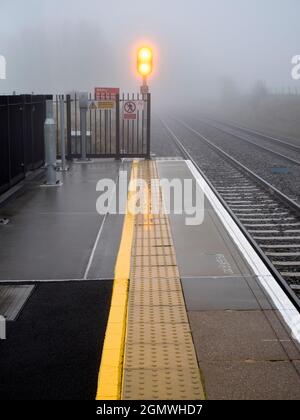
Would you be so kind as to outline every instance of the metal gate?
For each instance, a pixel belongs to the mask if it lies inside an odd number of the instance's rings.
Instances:
[[[128,95],[123,94],[122,96],[106,97],[107,101],[114,102],[112,109],[94,109],[88,108],[86,114],[86,141],[86,158],[107,158],[112,157],[117,159],[125,157],[135,157],[150,158],[150,136],[151,114],[151,98],[150,94],[145,95],[137,94]],[[66,123],[62,134],[60,126],[60,102],[61,96],[56,96],[55,103],[55,113],[57,125],[57,146],[58,156],[60,156],[61,142],[61,136],[64,136],[66,155],[67,159],[79,158],[82,157],[82,134],[81,125],[83,124],[80,114],[80,99],[78,94],[74,93],[73,95],[67,95],[64,99],[64,107]],[[130,102],[134,104],[138,103],[142,103],[142,107],[136,109],[132,118],[125,115],[124,110],[124,106]],[[89,98],[90,101],[95,100],[90,93]]]

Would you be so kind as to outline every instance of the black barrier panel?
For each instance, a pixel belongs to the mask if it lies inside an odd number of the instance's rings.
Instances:
[[[25,177],[27,171],[40,167],[44,162],[44,132],[45,110],[45,99],[52,99],[51,95],[14,95],[10,96],[0,96],[0,194]]]
[[[0,193],[9,188],[10,175],[9,165],[10,160],[9,157],[9,110],[6,104],[6,98],[0,97]]]
[[[26,102],[23,105],[24,127],[23,125],[24,131],[24,139],[27,139],[26,144],[24,148],[24,158],[25,170],[29,170],[33,169],[32,164],[33,144],[32,121],[32,108],[30,103],[31,101],[31,96],[27,94],[24,98]]]
[[[53,99],[51,97],[36,96],[32,98],[31,109],[32,107],[32,141],[33,145],[32,158],[32,164],[34,170],[44,164],[44,132],[45,110],[45,99]]]
[[[14,184],[24,177],[24,146],[23,142],[24,138],[23,125],[23,105],[19,98],[15,96],[9,98],[9,136],[10,158],[10,180],[12,184]]]
[[[107,157],[119,158],[124,157],[150,157],[150,119],[151,113],[150,94],[146,95],[127,95],[106,97],[107,107],[103,109],[100,108],[105,104],[95,101],[95,105],[90,103],[94,100],[90,93],[89,98],[90,102],[89,107],[86,113],[86,149],[88,158]],[[65,118],[64,130],[61,134],[61,123],[60,118],[61,96],[56,96],[54,103],[54,115],[56,119],[57,149],[60,158],[61,142],[63,137],[66,153],[68,159],[77,158],[81,158],[81,120],[78,94],[74,94],[63,97],[63,106]]]

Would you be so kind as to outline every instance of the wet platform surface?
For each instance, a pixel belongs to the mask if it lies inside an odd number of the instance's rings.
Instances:
[[[96,211],[96,201],[100,193],[96,191],[97,182],[104,178],[116,179],[120,170],[129,170],[131,164],[107,159],[85,163],[73,163],[68,173],[58,174],[64,184],[58,188],[40,186],[42,181],[31,181],[11,199],[0,208],[0,214],[10,218],[10,224],[0,227],[0,314],[6,315],[8,320],[20,310],[16,320],[7,322],[6,340],[0,340],[0,399],[95,399],[99,366],[111,297],[115,261],[119,246],[123,220],[123,215],[99,215]]]
[[[300,383],[299,368],[300,346],[291,335],[290,328],[286,325],[271,299],[262,286],[260,279],[255,274],[240,251],[217,214],[206,195],[203,202],[204,215],[202,224],[188,227],[185,222],[186,215],[170,215],[169,218],[190,325],[207,399],[300,399]],[[157,162],[160,177],[168,179],[178,178],[182,180],[194,177],[185,162],[161,162]]]
[[[119,169],[127,170],[131,163],[119,163],[108,159],[85,164],[73,164],[70,171],[64,174],[60,174],[63,183],[62,187],[42,187],[37,183],[32,183],[27,189],[26,193],[11,201],[0,210],[0,214],[10,218],[10,224],[0,227],[0,241],[3,245],[0,249],[0,280],[41,280],[80,279],[84,278],[89,261],[103,218],[96,210],[96,202],[99,194],[96,190],[97,181],[104,178],[117,179]],[[103,237],[99,243],[101,247],[97,249],[98,263],[91,266],[91,270],[87,278],[113,278],[114,259],[117,252],[123,220],[122,216],[112,215],[105,220],[109,224],[103,227]]]

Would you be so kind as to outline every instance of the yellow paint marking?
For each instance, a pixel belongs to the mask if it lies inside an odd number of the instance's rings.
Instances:
[[[134,215],[129,210],[131,201],[134,200],[136,192],[136,185],[138,162],[134,161],[132,165],[131,177],[127,200],[127,211],[125,216],[121,240],[115,268],[111,306],[106,330],[98,379],[98,384],[96,400],[117,400],[121,398],[121,391],[124,353],[126,326],[129,279],[130,271],[131,249],[132,245],[134,225]]]

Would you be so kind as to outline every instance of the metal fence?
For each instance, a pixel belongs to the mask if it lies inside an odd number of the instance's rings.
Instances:
[[[43,165],[44,161],[44,137],[45,99],[52,99],[51,95],[13,95],[11,96],[0,96],[0,193],[5,191],[25,177],[26,173]]]
[[[150,94],[144,95],[136,94],[138,95],[123,95],[119,98],[120,108],[119,124],[120,126],[119,132],[120,152],[121,157],[131,156],[138,157],[150,157],[150,138],[151,116],[151,98]],[[137,110],[136,112],[137,116],[135,120],[125,119],[123,118],[122,111],[124,103],[131,100],[136,101],[142,100],[145,105],[144,109],[141,111]]]
[[[151,99],[150,94],[146,95],[135,94],[137,95],[124,95],[111,98],[107,96],[105,100],[114,100],[115,106],[111,109],[88,109],[86,119],[86,149],[88,158],[107,157],[121,158],[122,157],[150,157],[150,151]],[[82,151],[79,97],[76,93],[73,95],[67,95],[63,97],[64,103],[65,125],[62,131],[60,121],[61,116],[60,107],[60,100],[62,96],[57,95],[54,101],[54,114],[56,119],[57,139],[57,148],[58,158],[61,154],[62,135],[64,141],[67,159],[80,158]],[[143,101],[145,105],[143,110],[136,110],[135,119],[123,119],[123,107],[124,103],[129,101]],[[93,100],[91,93],[88,99]]]

